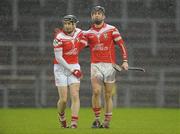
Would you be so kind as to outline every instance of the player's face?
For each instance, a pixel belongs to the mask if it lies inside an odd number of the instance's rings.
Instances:
[[[63,24],[63,30],[68,33],[69,33],[69,34],[73,32],[76,26],[75,23],[74,23],[70,21],[64,21]]]
[[[105,18],[105,15],[100,11],[95,11],[97,12],[93,12],[91,15],[91,18],[93,22],[93,23],[97,24],[101,24]]]

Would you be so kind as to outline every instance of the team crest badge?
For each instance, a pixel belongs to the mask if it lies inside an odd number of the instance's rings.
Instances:
[[[56,39],[54,39],[53,44],[55,47],[58,46],[58,40]]]
[[[104,33],[104,38],[107,39],[108,37],[107,33]]]
[[[58,47],[57,46],[62,44],[62,42],[57,40],[58,39],[54,39],[53,43],[54,47]]]

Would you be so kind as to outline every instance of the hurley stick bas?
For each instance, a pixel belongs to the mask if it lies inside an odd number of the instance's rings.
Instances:
[[[137,71],[145,72],[145,69],[140,67],[133,67],[129,66],[128,69],[128,70]],[[112,64],[113,68],[118,71],[119,71],[119,72],[123,70],[122,67],[117,64]]]

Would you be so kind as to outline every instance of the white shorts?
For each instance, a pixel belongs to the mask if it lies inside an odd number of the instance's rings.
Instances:
[[[54,64],[54,68],[55,84],[57,86],[67,86],[74,83],[80,83],[80,79],[79,79],[72,74],[71,73],[70,71],[69,71],[61,65],[57,64]],[[71,68],[75,69],[79,69],[80,71],[80,65],[78,64],[68,64],[72,67]]]
[[[114,68],[112,67],[112,63],[92,63],[91,66],[91,79],[95,77],[101,80],[106,83],[114,83],[115,81],[115,76],[116,72]]]

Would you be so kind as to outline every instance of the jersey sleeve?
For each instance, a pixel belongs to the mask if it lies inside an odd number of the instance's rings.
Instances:
[[[63,45],[61,41],[59,39],[55,38],[53,42],[54,50],[55,58],[58,62],[58,63],[62,65],[71,72],[72,70],[72,68],[70,66],[63,57]]]
[[[123,59],[123,61],[127,61],[128,59],[128,55],[127,50],[124,44],[124,42],[117,28],[115,28],[112,33],[112,35],[113,39],[120,48],[122,57]]]
[[[61,40],[57,38],[54,38],[53,42],[53,46],[54,48],[58,48],[62,47],[62,43],[63,44]]]

